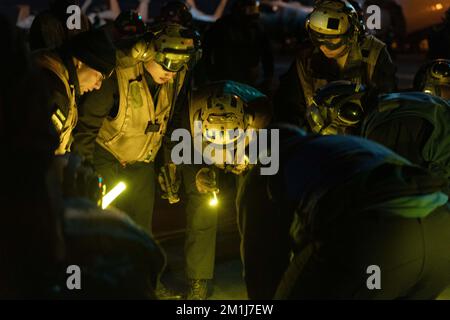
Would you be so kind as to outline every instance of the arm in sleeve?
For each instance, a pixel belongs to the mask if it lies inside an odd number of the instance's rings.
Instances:
[[[173,131],[179,128],[188,129],[186,130],[190,131],[189,121],[188,102],[188,93],[190,89],[190,77],[189,72],[186,77],[185,81],[178,95],[177,99],[173,108],[174,108],[172,116],[170,117],[166,132],[163,138],[162,149],[163,155],[163,159],[162,159],[164,163],[172,163],[171,156],[171,152],[173,147],[180,142],[175,141],[171,141]]]
[[[79,105],[79,119],[74,136],[75,140],[74,145],[74,151],[81,155],[88,161],[92,161],[96,138],[105,118],[109,116],[114,106],[118,105],[118,89],[115,74],[108,79],[104,80],[100,89],[89,93],[83,96],[83,100]]]
[[[48,98],[46,101],[48,108],[52,115],[51,120],[59,136],[64,125],[69,112],[70,103],[70,99],[67,95],[66,89],[64,85],[60,79],[54,73],[49,70],[44,69],[42,73],[42,80],[45,84],[46,88],[48,88]]]

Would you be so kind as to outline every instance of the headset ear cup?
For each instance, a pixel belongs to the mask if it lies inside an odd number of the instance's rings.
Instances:
[[[140,40],[135,44],[131,50],[131,56],[136,60],[145,62],[150,60],[155,57],[154,56],[154,46],[143,40]]]
[[[134,59],[139,60],[141,59],[144,54],[144,50],[142,41],[138,41],[132,48],[131,51],[131,55]]]

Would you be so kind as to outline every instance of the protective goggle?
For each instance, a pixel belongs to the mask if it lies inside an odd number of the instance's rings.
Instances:
[[[336,50],[345,45],[347,45],[348,41],[348,39],[347,35],[324,35],[316,32],[312,30],[309,30],[310,39],[316,47],[324,46],[329,50]],[[333,42],[332,39],[335,40],[335,39],[339,39],[340,40],[336,43]]]
[[[315,103],[315,107],[319,110],[322,106],[328,109],[335,110],[332,112],[336,115],[335,118],[341,125],[348,126],[352,126],[356,125],[361,122],[364,114],[364,110],[362,106],[360,101],[356,98],[357,99],[345,99],[338,103],[334,103],[331,101],[324,102],[321,107]]]
[[[205,129],[203,135],[204,138],[211,143],[215,145],[227,145],[241,140],[243,136],[244,135],[239,133],[241,132],[237,132],[232,129],[223,129],[225,130],[217,129]]]
[[[172,72],[177,72],[181,70],[189,61],[191,57],[191,55],[186,54],[164,53],[157,53],[156,57],[155,58],[155,62],[162,66],[165,71]]]
[[[425,85],[422,91],[429,94],[441,97],[448,100],[450,93],[450,64],[445,61],[441,61],[443,62],[438,62],[431,66],[428,72],[427,78],[425,82]]]
[[[232,124],[240,122],[239,121],[237,115],[234,113],[226,113],[224,114],[212,114],[208,115],[207,119],[207,123],[211,124],[220,125],[232,123]]]
[[[225,145],[240,139],[243,133],[243,130],[239,131],[238,129],[242,129],[242,120],[234,113],[226,113],[222,114],[209,114],[203,122],[203,126],[204,130],[203,135],[205,139],[215,144],[221,145]]]

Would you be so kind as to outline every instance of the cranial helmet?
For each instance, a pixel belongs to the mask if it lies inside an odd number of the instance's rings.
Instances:
[[[309,16],[306,22],[306,29],[308,32],[313,43],[317,46],[326,46],[329,50],[334,50],[344,45],[353,40],[364,32],[364,25],[360,19],[356,10],[349,2],[342,0],[323,0],[317,2],[315,7]],[[338,38],[342,40],[338,43],[333,43],[329,40]]]
[[[159,64],[166,70],[172,72],[179,72],[199,51],[199,36],[197,32],[177,24],[167,24],[162,27],[162,29],[156,32],[152,41],[152,44],[156,52],[155,61]]]
[[[438,59],[427,63],[422,66],[418,71],[415,76],[414,83],[414,90],[420,91],[440,97],[446,99],[450,99],[450,60],[442,59]]]

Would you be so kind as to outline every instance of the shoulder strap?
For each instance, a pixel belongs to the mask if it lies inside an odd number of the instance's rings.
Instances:
[[[361,45],[361,49],[363,60],[367,65],[367,71],[368,79],[372,79],[373,74],[380,54],[381,52],[386,46],[384,43],[373,36],[367,36]]]
[[[314,93],[314,89],[312,86],[312,79],[307,79],[303,64],[302,65],[301,59],[297,59],[296,61],[296,65],[298,77],[300,81],[300,83],[304,93],[305,101],[307,105],[307,107],[311,105],[312,105],[313,101]]]

